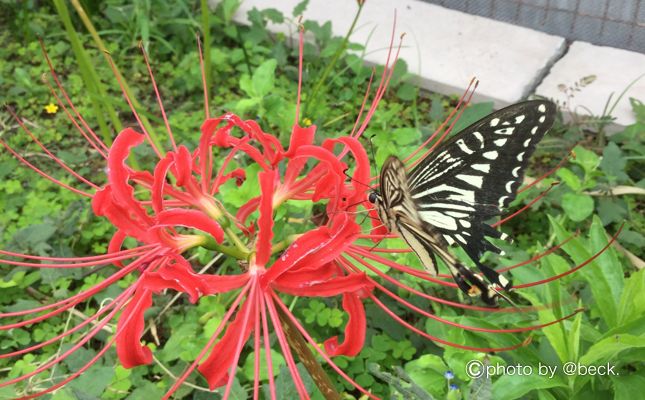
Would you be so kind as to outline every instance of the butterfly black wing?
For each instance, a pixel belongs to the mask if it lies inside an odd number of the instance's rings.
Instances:
[[[441,232],[447,242],[459,244],[476,263],[489,280],[499,283],[497,274],[478,261],[485,251],[501,252],[498,248],[489,242],[485,237],[502,238],[506,236],[484,223],[488,219],[501,213],[515,197],[518,189],[522,182],[526,166],[537,145],[554,122],[556,106],[548,101],[536,100],[515,104],[491,114],[466,128],[445,142],[432,154],[421,161],[408,175],[408,187],[421,219]]]

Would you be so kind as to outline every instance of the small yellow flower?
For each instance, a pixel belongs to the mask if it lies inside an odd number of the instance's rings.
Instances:
[[[55,114],[58,110],[59,106],[53,103],[48,103],[44,108],[46,113],[51,114]]]
[[[306,127],[308,127],[312,125],[312,120],[308,118],[304,118],[303,121],[303,125]]]

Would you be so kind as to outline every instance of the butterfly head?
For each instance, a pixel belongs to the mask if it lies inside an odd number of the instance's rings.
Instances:
[[[381,200],[380,198],[380,194],[376,191],[371,191],[368,196],[368,201],[373,204],[377,204]]]

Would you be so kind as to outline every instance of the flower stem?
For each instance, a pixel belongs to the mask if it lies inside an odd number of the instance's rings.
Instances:
[[[206,82],[206,87],[210,90],[212,65],[210,56],[211,50],[211,42],[210,23],[209,19],[210,11],[208,7],[208,0],[201,0],[201,27],[203,38],[204,45],[203,49],[204,67],[204,74]]]
[[[314,382],[326,400],[341,400],[340,396],[331,380],[309,348],[306,342],[294,324],[289,317],[281,307],[276,307],[283,329],[290,347],[297,355],[311,376]]]

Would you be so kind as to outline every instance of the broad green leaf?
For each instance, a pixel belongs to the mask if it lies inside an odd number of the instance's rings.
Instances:
[[[493,398],[497,400],[514,399],[518,399],[534,390],[547,389],[557,387],[566,387],[566,385],[559,376],[555,375],[552,379],[548,376],[540,376],[535,371],[532,375],[503,375],[493,383]]]
[[[68,387],[71,387],[78,399],[81,393],[89,398],[97,398],[102,394],[106,387],[110,384],[115,373],[113,367],[109,366],[103,366],[95,365],[84,372],[80,376],[70,383]]]
[[[277,65],[277,61],[273,59],[269,59],[261,64],[253,73],[252,82],[253,94],[257,97],[263,97],[269,94],[275,87],[275,70]]]
[[[444,375],[449,369],[439,355],[426,354],[413,361],[408,362],[405,366],[405,371],[415,383],[433,395],[438,396],[445,394],[447,383]]]
[[[594,296],[595,303],[591,306],[596,308],[606,322],[608,326],[612,327],[616,325],[618,312],[617,311],[617,301],[616,288],[622,287],[621,283],[617,280],[617,274],[622,274],[622,268],[620,264],[616,265],[604,265],[596,260],[593,260],[586,265],[577,273],[584,276],[590,287]],[[583,239],[577,237],[572,239],[561,248],[573,259],[577,266],[587,262],[608,242],[596,244],[592,241],[588,242],[583,241]],[[549,217],[552,226],[558,240],[563,241],[570,237],[570,233],[565,230],[557,221]],[[593,229],[602,229],[602,225],[598,219],[594,219]]]
[[[632,400],[642,398],[645,392],[645,376],[641,375],[633,374],[632,375],[622,376],[612,376],[611,378],[615,392],[614,400]]]
[[[569,187],[575,191],[579,191],[582,185],[579,177],[569,169],[563,167],[557,171],[557,176]]]
[[[598,166],[600,162],[600,158],[592,151],[586,149],[580,146],[576,146],[573,150],[575,157],[570,162],[580,165],[584,169],[586,174],[588,174],[595,171]]]
[[[608,361],[615,360],[622,351],[634,349],[645,348],[645,337],[623,334],[613,335],[604,339],[590,347],[588,351],[580,359],[580,363],[584,365],[595,365],[604,363]]]
[[[610,246],[597,257],[595,263],[599,265],[603,278],[605,279],[610,290],[606,295],[610,295],[617,306],[624,288],[624,274],[622,266],[614,248]],[[590,230],[591,248],[597,251],[606,246],[610,239],[606,234],[602,223],[598,216],[593,216],[592,223]]]
[[[310,0],[304,0],[300,2],[293,8],[292,15],[294,17],[298,17],[302,15],[308,5],[309,1]]]
[[[252,382],[255,376],[255,352],[251,352],[247,357],[242,367],[242,371],[248,380]],[[286,363],[282,354],[271,348],[271,358],[273,373],[274,377],[278,372]],[[268,369],[264,349],[262,348],[260,352],[260,381],[268,381]]]
[[[593,212],[594,206],[594,202],[591,196],[583,194],[569,193],[565,193],[562,198],[562,207],[567,215],[572,221],[579,222],[587,218]]]
[[[645,270],[641,270],[632,274],[625,282],[624,288],[622,292],[618,308],[618,324],[622,325],[639,317],[645,315]]]
[[[568,346],[565,329],[562,322],[557,324],[552,325],[542,328],[542,331],[555,351],[559,359],[563,362],[568,361],[570,356]],[[539,310],[538,315],[539,323],[544,324],[552,321],[558,318],[554,313],[552,309],[546,307]],[[540,306],[541,304],[537,298],[537,297],[530,293],[527,292],[522,295],[529,300],[533,305]]]
[[[603,157],[600,166],[603,172],[605,172],[608,176],[613,177],[622,182],[626,181],[630,178],[624,172],[627,162],[620,149],[615,143],[609,142],[603,151]]]

